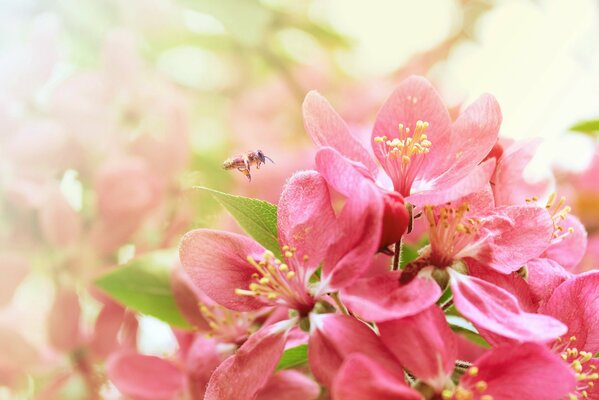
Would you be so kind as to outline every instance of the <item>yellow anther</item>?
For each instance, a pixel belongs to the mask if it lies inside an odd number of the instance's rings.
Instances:
[[[282,245],[282,249],[284,252],[289,250],[290,249],[288,245],[284,245],[283,247]]]
[[[286,278],[289,279],[291,279],[295,277],[295,273],[294,271],[290,271],[286,274]]]
[[[479,392],[483,392],[488,388],[488,384],[484,381],[481,380],[481,381],[476,382],[475,387]]]
[[[287,258],[291,258],[293,255],[294,254],[290,251],[285,251],[284,256]]]
[[[484,395],[480,397],[480,400],[493,400],[493,397],[490,395]]]
[[[288,272],[289,270],[288,265],[286,264],[282,264],[279,266],[279,270],[282,272]]]
[[[451,399],[453,395],[453,391],[449,389],[444,389],[441,394],[443,400],[451,400]]]
[[[469,376],[471,376],[473,377],[477,375],[479,371],[478,367],[474,366],[473,366],[469,368],[467,372]]]

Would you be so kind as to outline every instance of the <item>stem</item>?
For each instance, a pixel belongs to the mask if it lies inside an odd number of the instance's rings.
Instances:
[[[399,270],[399,266],[401,255],[401,240],[397,242],[396,241],[394,248],[394,254],[392,270],[395,271]]]
[[[453,307],[453,297],[446,301],[446,302],[441,305],[441,307],[444,312],[448,310],[452,305]]]
[[[336,304],[339,310],[345,315],[349,315],[349,314],[346,308],[339,299],[338,292],[334,292],[336,293],[331,293],[330,296],[332,297]]]

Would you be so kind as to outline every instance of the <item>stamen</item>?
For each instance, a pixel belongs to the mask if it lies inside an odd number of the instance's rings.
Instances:
[[[571,207],[566,205],[566,198],[563,196],[556,201],[557,197],[556,193],[552,191],[545,205],[546,210],[549,212],[553,222],[554,229],[552,242],[556,243],[561,241],[574,232],[574,228],[570,227],[565,231],[561,225],[571,211]],[[535,203],[538,201],[538,197],[526,198],[527,203]]]
[[[207,322],[211,330],[209,333],[210,336],[228,340],[232,342],[242,341],[252,333],[252,326],[254,319],[254,314],[246,312],[239,312],[228,309],[217,304],[209,304],[199,303],[199,308],[202,315]]]
[[[413,133],[401,123],[398,126],[398,136],[391,140],[386,136],[377,136],[374,138],[375,150],[384,159],[383,166],[394,182],[395,190],[405,196],[409,195],[410,189],[423,158],[430,150],[432,143],[428,138],[424,131],[430,126],[428,122],[418,120]]]
[[[592,353],[584,351],[578,349],[572,345],[576,342],[576,336],[571,336],[566,343],[562,338],[558,338],[553,347],[554,351],[559,351],[562,359],[569,364],[575,373],[577,381],[576,391],[568,395],[568,399],[573,399],[588,398],[589,394],[594,393],[595,387],[595,383],[599,378],[599,373],[597,373],[597,367],[589,362],[593,357]]]

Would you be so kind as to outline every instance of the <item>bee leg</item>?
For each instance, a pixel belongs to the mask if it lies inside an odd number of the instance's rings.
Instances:
[[[241,167],[237,169],[240,172],[245,176],[247,177],[250,182],[251,182],[251,177],[250,170],[247,168]]]

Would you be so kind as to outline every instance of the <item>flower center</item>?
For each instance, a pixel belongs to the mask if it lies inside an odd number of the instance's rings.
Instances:
[[[411,187],[424,157],[429,152],[432,145],[431,141],[429,141],[425,132],[430,123],[418,120],[415,128],[413,132],[402,124],[398,126],[399,133],[398,137],[390,139],[386,136],[376,136],[374,139],[374,151],[379,153],[380,157],[383,161],[383,166],[393,181],[395,190],[404,196],[409,196]]]
[[[554,350],[559,351],[562,359],[569,364],[576,374],[577,384],[575,392],[568,395],[568,400],[587,399],[596,389],[595,384],[599,379],[599,373],[597,370],[597,366],[589,362],[593,357],[592,353],[584,351],[580,351],[572,345],[576,342],[576,337],[572,336],[566,342],[561,338],[557,339],[554,345]]]
[[[210,336],[217,337],[232,342],[243,342],[252,332],[252,326],[254,319],[254,315],[250,313],[233,311],[217,304],[211,305],[200,303],[199,308],[202,315],[211,329]]]
[[[252,275],[252,281],[247,289],[243,289],[239,288],[235,291],[237,295],[250,296],[257,297],[265,303],[270,305],[275,304],[284,305],[298,310],[301,312],[311,310],[314,304],[314,299],[307,291],[303,281],[302,277],[298,276],[296,270],[288,265],[294,265],[297,261],[295,256],[296,250],[287,246],[283,246],[283,255],[288,262],[293,260],[293,264],[283,262],[275,257],[272,252],[266,251],[259,261],[248,255],[247,260],[256,271]]]
[[[493,396],[483,393],[488,389],[488,384],[483,380],[478,380],[467,388],[460,385],[452,389],[443,390],[442,395],[442,400],[472,400],[476,399],[483,400],[493,400]],[[477,366],[472,366],[465,373],[472,377],[476,377],[479,371]]]
[[[429,223],[429,237],[431,248],[430,260],[436,267],[445,267],[450,265],[453,261],[456,255],[460,251],[473,241],[475,235],[478,233],[481,223],[478,219],[472,218],[465,218],[465,214],[470,211],[469,204],[465,203],[456,208],[446,205],[436,210],[433,206],[424,206],[424,213]]]

